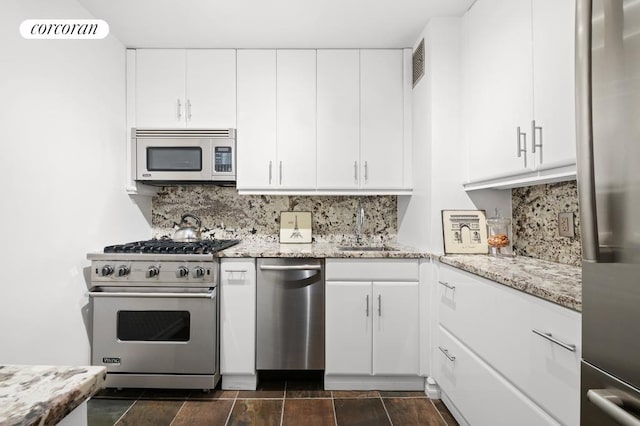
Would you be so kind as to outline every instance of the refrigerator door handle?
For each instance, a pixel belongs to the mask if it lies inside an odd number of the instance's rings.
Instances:
[[[591,36],[592,28],[591,11],[592,7],[591,0],[576,0],[575,66],[576,96],[576,121],[578,188],[581,222],[583,262],[597,262],[599,258],[599,247],[596,211],[592,114],[591,57]]]
[[[640,426],[640,419],[639,419],[628,412],[622,407],[626,403],[633,402],[631,397],[619,390],[613,391],[608,389],[591,389],[587,391],[587,396],[588,400],[599,408],[610,417],[622,425],[627,426]]]

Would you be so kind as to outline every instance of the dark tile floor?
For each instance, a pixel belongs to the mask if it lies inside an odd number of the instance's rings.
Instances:
[[[208,393],[198,390],[125,389],[120,391],[113,389],[104,389],[88,401],[88,426],[134,425],[138,426],[151,425],[155,426],[168,425],[258,425],[353,426],[400,425],[404,426],[419,425],[436,425],[441,426],[458,425],[441,401],[427,399],[423,392],[351,391],[324,391],[321,377],[287,378],[270,377],[260,380],[257,391],[226,391],[217,389]]]

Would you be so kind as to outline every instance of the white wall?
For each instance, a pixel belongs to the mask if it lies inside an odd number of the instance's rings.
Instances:
[[[103,40],[23,40],[19,34],[19,25],[23,19],[44,18],[92,18],[75,0],[3,0],[0,16],[0,44],[3,60],[0,69],[0,180],[2,239],[0,246],[0,363],[51,364],[89,364],[89,342],[83,318],[87,303],[86,253],[114,243],[150,237],[150,198],[131,199],[124,190],[125,144],[125,48],[119,41],[111,36]]]
[[[462,105],[461,18],[433,18],[416,41],[415,47],[424,36],[425,42],[425,74],[413,90],[412,94],[413,128],[413,195],[398,197],[398,241],[435,253],[443,253],[441,213],[442,209],[485,209],[490,216],[496,206],[503,212],[510,212],[510,191],[476,191],[468,195],[462,187],[466,177],[465,164],[465,146],[464,121]]]

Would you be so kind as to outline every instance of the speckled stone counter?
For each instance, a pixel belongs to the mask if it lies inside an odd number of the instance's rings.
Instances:
[[[576,311],[581,311],[582,305],[582,275],[580,267],[556,263],[522,256],[510,257],[494,257],[486,255],[448,255],[433,257],[441,262],[480,276]]]
[[[14,365],[0,365],[0,425],[53,425],[59,422],[68,414],[103,387],[106,374],[106,368],[97,366],[85,367],[52,366]]]
[[[280,244],[276,242],[262,241],[242,241],[241,243],[216,254],[220,257],[277,257],[300,258],[428,258],[429,254],[425,252],[409,247],[397,244],[385,244],[385,247],[395,249],[393,250],[377,250],[373,251],[351,250],[348,251],[340,249],[341,245],[330,243],[292,244]]]

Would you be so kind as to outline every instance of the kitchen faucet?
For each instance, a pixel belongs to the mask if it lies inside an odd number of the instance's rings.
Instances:
[[[363,209],[361,198],[359,198],[356,213],[356,223],[354,229],[356,240],[358,244],[362,242],[362,227],[364,223],[364,207]]]

